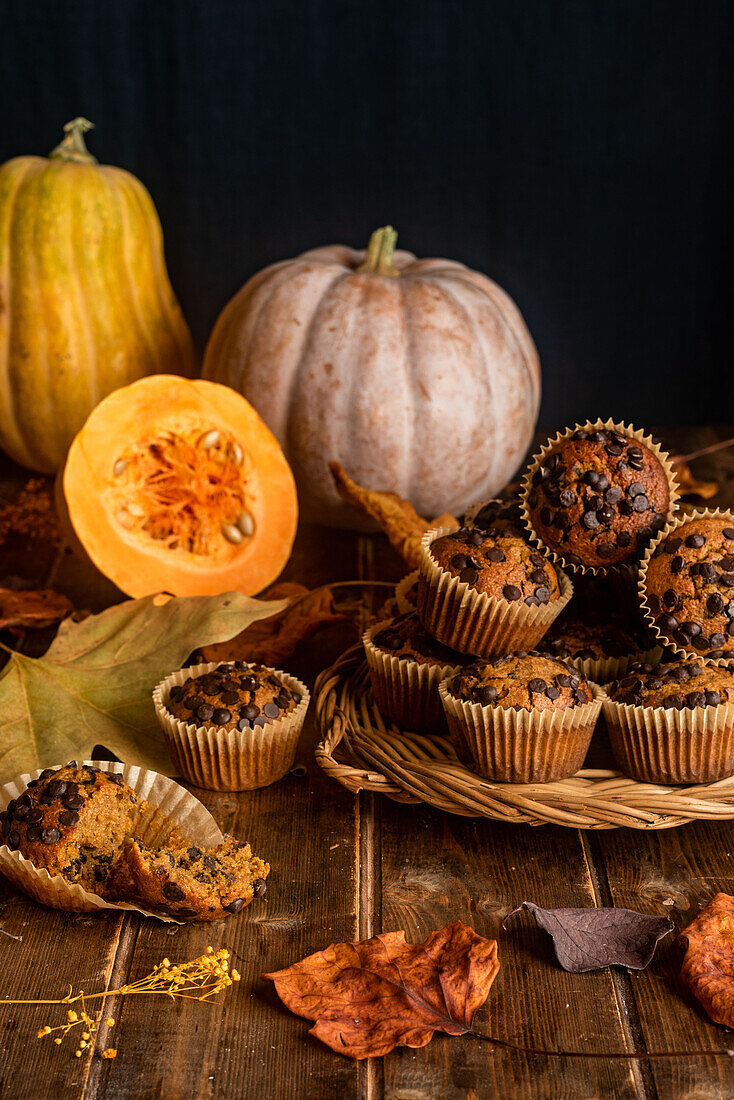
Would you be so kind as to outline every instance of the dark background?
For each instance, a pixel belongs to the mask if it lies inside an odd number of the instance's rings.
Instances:
[[[731,303],[733,6],[724,0],[472,0],[369,0],[0,0],[0,161],[19,153],[46,153],[60,140],[62,124],[80,113],[97,123],[89,145],[99,160],[127,167],[149,186],[163,223],[170,274],[200,350],[221,307],[260,266],[333,241],[362,246],[375,226],[390,222],[399,229],[401,245],[423,255],[445,255],[488,273],[515,297],[538,344],[544,373],[544,424],[603,414],[648,423],[732,420]]]

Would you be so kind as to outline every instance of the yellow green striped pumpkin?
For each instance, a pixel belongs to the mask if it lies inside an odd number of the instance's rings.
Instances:
[[[19,156],[0,166],[0,446],[18,462],[37,471],[53,473],[63,465],[70,443],[94,407],[113,390],[155,373],[193,375],[194,355],[191,336],[168,279],[160,223],[147,189],[132,175],[121,168],[99,165],[86,149],[83,135],[92,125],[80,118],[65,126],[65,138],[49,157]]]

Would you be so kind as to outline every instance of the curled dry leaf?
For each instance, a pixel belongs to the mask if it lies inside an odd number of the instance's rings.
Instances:
[[[714,1022],[734,1028],[734,897],[719,892],[688,926],[682,930],[676,942],[687,948],[681,970],[681,978]]]
[[[326,586],[312,591],[302,585],[284,581],[268,588],[261,597],[268,600],[289,600],[288,606],[269,618],[259,620],[229,641],[206,646],[200,650],[201,658],[205,662],[240,660],[254,661],[277,667],[293,653],[297,646],[321,629],[344,620],[347,616],[337,610],[331,590]]]
[[[402,557],[411,570],[417,568],[419,563],[421,537],[430,527],[458,525],[457,520],[448,512],[430,521],[421,517],[409,502],[392,492],[365,489],[352,480],[338,462],[330,462],[330,470],[337,490],[343,499],[378,522],[394,548]]]
[[[632,969],[643,969],[651,960],[658,941],[674,928],[669,918],[645,914],[621,908],[580,908],[544,909],[531,902],[524,901],[504,919],[503,928],[509,919],[524,908],[533,914],[539,926],[551,935],[558,963],[567,971],[579,973],[617,964]]]
[[[50,589],[34,590],[19,590],[8,588],[0,588],[0,630],[37,629],[51,626],[61,621],[73,612],[73,605],[66,597]]]
[[[719,484],[715,481],[706,482],[697,480],[692,473],[689,465],[684,456],[673,456],[671,460],[674,469],[679,491],[682,496],[694,495],[706,501],[715,496],[719,490]]]
[[[469,1033],[474,1013],[485,1001],[499,969],[496,941],[484,939],[459,920],[431,934],[423,944],[408,945],[403,931],[382,934],[361,942],[334,944],[281,971],[262,975],[274,983],[279,997],[291,1011],[316,1022],[309,1032],[335,1051],[356,1059],[386,1055],[397,1046],[421,1047],[427,1044],[437,1030],[453,1036]]]

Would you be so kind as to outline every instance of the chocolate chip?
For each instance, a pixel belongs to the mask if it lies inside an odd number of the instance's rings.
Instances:
[[[38,777],[38,781],[43,781],[48,778],[55,774],[55,768],[47,768],[42,771]]]
[[[685,542],[689,548],[698,549],[704,546],[706,540],[704,536],[698,533],[694,533],[686,537]]]
[[[54,779],[49,782],[45,790],[44,798],[55,799],[63,796],[67,788],[67,784],[63,781]]]
[[[50,827],[43,830],[41,837],[42,843],[49,845],[57,843],[61,838],[61,833],[56,827]]]
[[[548,526],[552,526],[555,517],[553,512],[549,508],[545,507],[540,510],[540,520],[543,525]]]
[[[473,693],[476,700],[478,702],[482,705],[489,705],[495,701],[497,697],[497,688],[491,685],[480,685],[475,688]]]
[[[711,563],[706,562],[698,563],[698,574],[705,582],[710,583],[716,582],[718,575],[717,571]]]
[[[85,799],[78,791],[73,792],[67,792],[64,798],[64,804],[67,809],[77,811],[84,805]]]
[[[659,597],[655,594],[649,594],[648,597],[648,603],[650,610],[653,615],[657,615],[662,607],[661,602]]]
[[[258,690],[259,682],[256,676],[252,675],[248,675],[241,680],[241,686],[243,690],[254,691]]]
[[[621,531],[617,536],[617,543],[619,547],[625,548],[629,547],[632,541],[632,537],[630,533],[626,531]]]
[[[185,899],[185,892],[178,884],[168,881],[163,886],[163,893],[166,898],[171,901],[180,901]]]
[[[228,904],[222,907],[227,911],[231,913],[238,913],[244,907],[245,901],[241,898],[237,898]]]
[[[19,803],[15,809],[14,816],[16,820],[23,821],[27,816],[29,812],[29,808],[27,805]]]
[[[467,567],[467,557],[463,554],[455,554],[450,560],[450,565],[459,572]]]
[[[486,551],[485,556],[490,562],[499,563],[505,561],[505,555],[501,548],[497,547],[493,547]]]
[[[36,808],[29,811],[26,819],[28,824],[37,824],[43,821],[44,813],[40,808]]]
[[[623,492],[619,487],[612,485],[605,491],[605,498],[608,504],[613,505],[619,503],[623,496]]]
[[[725,646],[726,642],[726,636],[721,633],[715,633],[710,636],[709,642],[711,646],[716,649],[719,649]]]
[[[598,528],[600,522],[595,511],[586,511],[582,517],[582,522],[585,527],[590,530]]]
[[[560,492],[559,501],[562,506],[566,508],[571,507],[575,504],[577,499],[576,494],[573,490],[567,489]]]
[[[706,705],[711,705],[716,706],[722,701],[720,693],[716,691],[706,691],[705,695]]]
[[[631,516],[633,513],[633,507],[631,503],[626,500],[622,500],[619,505],[619,511],[621,515],[626,516]]]
[[[76,824],[79,819],[79,814],[68,810],[65,810],[58,814],[58,820],[64,827],[70,827]]]
[[[679,573],[682,569],[684,564],[684,560],[680,555],[673,557],[670,563],[670,569],[671,573],[675,574]]]
[[[220,726],[225,725],[231,720],[232,716],[231,711],[226,708],[218,708],[213,711],[212,720],[215,724]]]
[[[197,910],[193,908],[189,907],[180,907],[175,910],[175,915],[182,918],[187,919],[197,916]]]
[[[545,680],[541,678],[534,678],[528,681],[528,687],[531,693],[544,693],[548,686]]]
[[[681,624],[681,630],[682,630],[691,637],[695,637],[701,634],[701,626],[697,623],[693,621],[686,621]]]
[[[727,528],[723,528],[722,533],[724,537],[729,540],[734,540],[734,528],[728,527]]]
[[[7,840],[8,846],[14,849],[18,849],[20,842],[20,835],[17,830],[12,829],[9,833]]]
[[[677,629],[679,625],[677,618],[672,615],[664,615],[659,621],[658,626],[659,624],[664,631],[673,631]]]
[[[462,570],[459,576],[460,581],[470,585],[475,583],[478,579],[478,573],[473,567],[467,567]]]
[[[663,593],[663,602],[666,607],[675,608],[678,603],[678,597],[675,591],[671,587]]]
[[[643,492],[642,494],[635,496],[633,502],[633,508],[635,512],[641,513],[646,511],[649,507],[649,502],[647,497]]]
[[[253,881],[253,892],[256,897],[262,897],[265,893],[267,888],[265,879],[259,878]]]
[[[639,543],[647,543],[654,533],[652,527],[648,525],[644,525],[637,530],[637,539]]]
[[[552,685],[546,686],[545,693],[549,699],[554,700],[558,698],[560,694],[558,687]]]
[[[239,693],[236,691],[226,691],[221,696],[221,702],[226,705],[229,706],[236,704],[239,700]]]
[[[688,706],[693,708],[698,707],[706,706],[706,696],[704,692],[691,692],[686,697],[686,699]]]
[[[189,860],[197,860],[201,858],[203,853],[201,849],[195,846],[191,846],[187,851],[186,855]]]
[[[203,722],[207,722],[211,720],[214,714],[215,707],[208,703],[204,703],[196,709],[196,717]]]
[[[278,717],[280,712],[278,706],[273,702],[265,704],[263,708],[263,715],[267,718],[273,719]]]
[[[720,575],[719,582],[720,584],[726,587],[730,587],[734,586],[734,573],[723,573]]]
[[[26,833],[26,838],[29,842],[34,843],[40,840],[43,831],[40,825],[35,824],[28,827]]]
[[[604,559],[611,558],[615,552],[614,544],[609,542],[607,542],[598,544],[596,548],[598,556]]]
[[[706,603],[707,610],[712,614],[716,614],[722,611],[725,605],[725,602],[722,596],[718,593],[713,593],[708,596]]]

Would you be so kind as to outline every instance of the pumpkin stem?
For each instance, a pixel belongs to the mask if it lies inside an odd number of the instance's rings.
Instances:
[[[397,240],[397,231],[390,226],[385,226],[374,231],[371,236],[363,263],[356,268],[357,273],[372,273],[390,277],[397,277],[401,272],[393,265],[392,260]]]
[[[64,126],[64,138],[49,154],[50,159],[59,159],[64,161],[85,164],[97,164],[97,159],[88,152],[83,135],[90,130],[94,128],[94,124],[82,117],[77,117]]]

